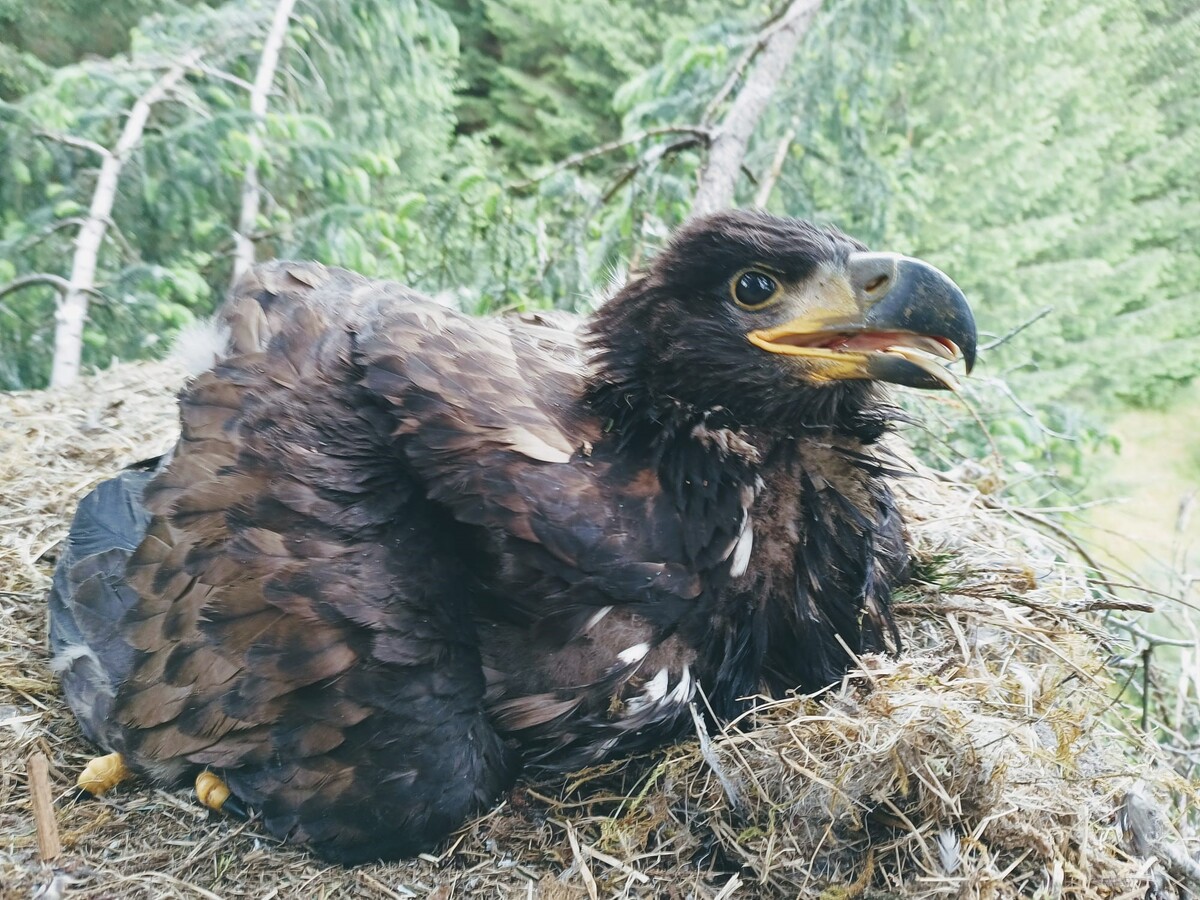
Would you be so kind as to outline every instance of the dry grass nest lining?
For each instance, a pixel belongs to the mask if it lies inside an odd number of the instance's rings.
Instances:
[[[44,600],[57,544],[81,495],[121,466],[168,448],[176,430],[174,397],[185,376],[174,365],[162,363],[117,365],[65,391],[0,394],[0,823],[0,898],[29,896],[40,886],[71,897],[550,896],[1056,897],[1107,898],[1170,895],[1189,864],[1168,804],[1195,787],[1176,780],[1153,746],[1120,724],[1114,680],[1106,669],[1110,640],[1094,619],[1095,595],[1065,549],[1001,510],[987,507],[972,488],[912,477],[898,484],[918,561],[918,578],[896,604],[908,648],[900,659],[869,658],[828,695],[763,704],[736,730],[560,780],[522,783],[496,810],[466,828],[436,854],[405,863],[340,870],[262,837],[254,825],[208,815],[185,793],[136,784],[99,801],[73,802],[73,778],[93,750],[83,741],[46,664]],[[50,866],[38,861],[23,760],[37,748],[48,755],[64,854]],[[1137,814],[1131,843],[1121,810]]]

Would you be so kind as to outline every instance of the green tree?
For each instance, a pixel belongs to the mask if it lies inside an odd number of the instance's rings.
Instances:
[[[1177,191],[1157,214],[1148,203],[1170,191],[1170,171],[1200,166],[1195,146],[1167,137],[1164,110],[1142,73],[1160,36],[1133,5],[1121,0],[1084,4],[958,1],[940,19],[910,16],[886,68],[850,38],[838,16],[825,19],[812,68],[841,67],[845,80],[839,90],[797,79],[798,100],[807,114],[785,172],[780,199],[788,207],[834,220],[872,241],[931,258],[956,275],[976,301],[983,328],[998,335],[1050,308],[1047,317],[988,355],[985,372],[1003,376],[1027,395],[1094,406],[1162,401],[1169,387],[1196,377],[1200,306],[1162,302],[1182,287],[1170,246],[1184,247],[1193,220]],[[1172,353],[1173,366],[1162,366],[1162,350]],[[1185,79],[1198,83],[1195,62]]]
[[[675,0],[650,4],[627,0],[584,0],[574,3],[548,3],[543,0],[445,0],[462,34],[464,44],[460,128],[467,133],[481,133],[502,149],[505,161],[525,166],[537,166],[616,138],[622,123],[612,101],[615,90],[659,59],[664,43],[721,18],[757,19],[767,14],[768,4],[744,0],[720,3],[709,0]]]
[[[86,55],[110,57],[128,50],[131,30],[145,16],[156,13],[167,14],[205,0],[90,0],[0,0],[0,43],[13,51],[29,55],[50,66],[59,67],[78,61]]]
[[[73,237],[95,187],[96,157],[83,142],[113,147],[125,113],[165,62],[202,47],[202,60],[176,94],[178,101],[157,106],[151,128],[124,168],[97,274],[104,301],[94,304],[85,339],[85,363],[144,354],[197,313],[207,312],[228,281],[232,231],[246,165],[253,157],[268,197],[257,223],[265,251],[301,254],[333,260],[377,274],[406,275],[409,221],[422,200],[403,195],[444,172],[453,128],[451,113],[456,34],[445,13],[424,3],[365,0],[299,6],[277,85],[279,97],[266,122],[268,151],[254,156],[244,82],[251,78],[274,3],[240,0],[213,9],[201,7],[147,20],[133,35],[129,55],[61,68],[51,82],[4,109],[0,130],[0,203],[0,283],[33,272],[58,272],[73,252]],[[45,383],[55,292],[37,287],[0,298],[0,382],[12,387]]]

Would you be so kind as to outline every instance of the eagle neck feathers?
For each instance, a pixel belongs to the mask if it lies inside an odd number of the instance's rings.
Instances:
[[[694,614],[678,624],[686,640],[699,650],[699,667],[709,703],[723,719],[741,713],[745,698],[761,691],[777,694],[796,688],[817,691],[839,678],[855,653],[899,647],[890,607],[891,588],[907,568],[902,529],[886,477],[903,474],[903,464],[874,445],[895,416],[881,404],[857,411],[837,425],[799,426],[784,432],[744,427],[727,408],[699,409],[680,400],[655,395],[648,385],[614,380],[611,364],[592,385],[588,397],[609,435],[623,451],[646,456],[679,511],[689,557],[698,569],[707,569],[706,588]],[[749,529],[755,552],[765,554],[772,539],[779,552],[784,531],[794,536],[778,574],[762,576],[762,560],[742,579],[734,561],[739,539]]]

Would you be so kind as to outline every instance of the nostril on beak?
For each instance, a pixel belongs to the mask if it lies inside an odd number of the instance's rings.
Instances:
[[[871,306],[881,301],[891,290],[894,286],[899,258],[897,254],[860,252],[851,254],[847,266],[847,273],[853,290],[861,303]]]
[[[864,291],[869,294],[873,294],[877,292],[882,288],[887,285],[890,279],[887,275],[879,275],[864,286]]]

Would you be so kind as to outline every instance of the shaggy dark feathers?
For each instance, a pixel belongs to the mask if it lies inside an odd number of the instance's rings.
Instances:
[[[90,738],[154,777],[173,779],[211,766],[275,833],[343,862],[416,853],[496,799],[525,762],[564,770],[649,746],[687,730],[687,705],[701,689],[718,717],[734,717],[753,693],[819,689],[842,677],[848,655],[895,643],[887,597],[906,564],[900,521],[869,445],[886,419],[872,385],[863,381],[810,389],[780,381],[777,361],[744,344],[716,287],[749,258],[795,275],[860,247],[840,234],[766,216],[728,215],[687,230],[589,323],[584,340],[546,320],[477,320],[446,310],[400,287],[313,265],[269,264],[246,276],[221,315],[230,332],[228,354],[182,392],[180,443],[158,474],[124,473],[83,501],[56,574],[51,601],[53,646],[69,700]]]

